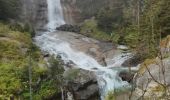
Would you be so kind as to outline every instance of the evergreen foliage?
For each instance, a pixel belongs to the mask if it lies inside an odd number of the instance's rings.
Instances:
[[[170,8],[170,2],[165,0],[125,0],[127,1],[122,0],[120,1],[114,0],[112,6],[101,8],[96,17],[97,23],[98,28],[103,31],[107,34],[109,33],[110,34],[112,38],[111,40],[120,44],[125,44],[132,48],[144,59],[149,57],[153,57],[157,55],[160,39],[161,37],[165,37],[169,34],[170,22],[169,12]]]
[[[6,20],[10,18],[14,18],[18,17],[18,14],[20,10],[20,1],[18,0],[0,0],[0,20]]]

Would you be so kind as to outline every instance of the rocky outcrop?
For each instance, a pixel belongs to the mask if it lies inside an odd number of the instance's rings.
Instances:
[[[67,80],[68,81],[67,84],[68,92],[69,90],[72,94],[74,98],[74,100],[99,100],[99,89],[96,78],[95,74],[92,72],[87,71],[79,69],[71,69],[65,72],[65,77]],[[73,73],[70,73],[71,72]],[[73,78],[70,78],[71,77]]]
[[[170,58],[168,58],[161,60],[157,58],[154,62],[156,63],[152,63],[148,65],[144,62],[145,64],[145,66],[141,66],[141,67],[138,74],[135,78],[136,79],[136,83],[137,89],[136,87],[135,94],[138,94],[136,95],[141,96],[144,90],[146,89],[144,97],[151,98],[153,99],[154,96],[155,99],[160,97],[161,99],[165,93],[164,88],[161,84],[166,84],[167,88],[168,89],[170,85],[170,72],[169,74],[170,70]],[[147,65],[147,69],[146,67]]]
[[[64,24],[65,25],[60,25],[62,26],[55,28],[60,31],[64,31],[71,32],[80,33],[80,27],[78,25],[74,25]]]

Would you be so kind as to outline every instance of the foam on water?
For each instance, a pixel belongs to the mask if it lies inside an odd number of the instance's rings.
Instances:
[[[59,38],[57,34],[55,34],[47,33],[40,36],[36,36],[35,38],[37,46],[39,46],[41,49],[42,50],[47,52],[51,54],[52,56],[52,54],[56,55],[60,55],[65,62],[66,63],[70,61],[73,61],[77,66],[78,67],[84,69],[84,70],[93,71],[96,73],[98,81],[98,83],[100,87],[102,97],[104,97],[107,93],[107,92],[116,89],[114,88],[118,88],[123,87],[128,85],[128,83],[123,81],[118,77],[118,72],[120,71],[111,69],[108,67],[104,67],[99,64],[95,59],[89,56],[82,52],[74,50],[71,48],[70,44],[64,41],[60,40],[60,36]],[[122,56],[121,55],[122,59],[115,59],[115,65],[118,65],[115,67],[120,67],[121,63],[123,63],[123,59],[124,60],[126,59],[122,58],[126,56]]]
[[[62,8],[60,0],[47,0],[48,8],[48,21],[47,28],[50,30],[52,30],[57,29],[55,28],[61,25],[65,24],[65,23],[63,15]]]

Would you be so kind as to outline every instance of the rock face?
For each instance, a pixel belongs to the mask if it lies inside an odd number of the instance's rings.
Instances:
[[[85,19],[90,18],[95,15],[100,8],[106,6],[110,6],[112,4],[113,0],[61,0],[61,2],[63,6],[63,11],[65,16],[65,20],[67,24],[74,24],[82,22]]]
[[[81,70],[79,69],[75,76],[71,76],[75,78],[73,78],[70,80],[69,80],[67,85],[68,89],[73,95],[74,100],[99,100],[99,88],[97,82],[96,77],[93,72],[85,71],[86,70]],[[69,77],[71,77],[70,74]]]
[[[160,83],[162,84],[166,83],[167,86],[170,86],[170,72],[169,74],[170,70],[170,58],[167,58],[161,61],[161,60],[157,58],[156,61],[156,63],[151,64],[147,66],[148,68],[148,70],[143,68],[138,71],[140,72],[144,70],[144,73],[141,73],[137,75],[136,79],[136,83],[137,89],[135,91],[136,94],[141,95],[142,93],[142,88],[146,89],[147,90],[145,94],[145,97],[149,97],[150,98],[155,97],[155,99],[159,97],[163,96],[164,92],[164,89],[162,89],[161,85],[154,81],[155,80],[156,80]],[[165,68],[164,71],[165,71],[163,75],[162,67],[163,68]],[[163,67],[162,66],[163,63]]]
[[[134,75],[134,73],[130,73],[126,71],[122,71],[119,73],[119,77],[121,77],[123,81],[126,81],[130,83],[132,82]]]
[[[20,17],[22,21],[23,22],[27,23],[31,23],[35,28],[36,29],[43,29],[44,26],[47,22],[47,1],[45,0],[20,0],[22,4],[22,12],[20,16]]]

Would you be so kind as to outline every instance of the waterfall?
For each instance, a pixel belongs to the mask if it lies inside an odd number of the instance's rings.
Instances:
[[[80,51],[77,51],[72,48],[70,43],[61,39],[62,37],[54,33],[57,33],[57,31],[55,32],[54,31],[56,27],[61,26],[59,25],[65,24],[64,17],[63,19],[62,9],[61,5],[60,0],[47,0],[48,6],[48,21],[47,27],[49,30],[54,32],[47,32],[39,36],[36,36],[35,39],[36,45],[40,47],[42,51],[45,51],[51,54],[58,55],[60,55],[65,62],[66,63],[69,61],[71,61],[75,63],[77,67],[81,68],[82,69],[90,71],[94,71],[96,74],[100,90],[101,94],[101,98],[104,100],[104,96],[110,91],[114,90],[116,88],[120,88],[129,86],[127,82],[122,81],[120,77],[118,77],[118,73],[120,69],[117,70],[117,69],[114,70],[109,67],[111,66],[105,67],[104,67],[98,63],[95,59]],[[127,58],[121,54],[118,57],[119,59],[113,57],[113,59],[115,63],[114,67],[119,67],[119,69],[121,65]]]
[[[61,25],[65,24],[65,23],[62,10],[61,4],[60,0],[47,0],[48,8],[48,21],[47,28],[50,30],[55,30],[56,28],[57,27]]]

